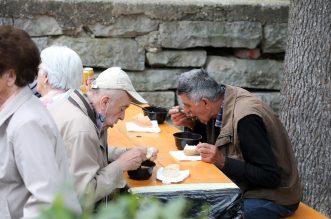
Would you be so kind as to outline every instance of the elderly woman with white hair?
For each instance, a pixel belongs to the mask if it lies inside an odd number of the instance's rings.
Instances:
[[[61,99],[66,98],[69,94],[66,92],[71,89],[79,89],[82,81],[83,69],[82,61],[77,53],[71,49],[65,46],[55,46],[55,45],[44,49],[40,54],[41,58],[41,63],[39,67],[37,82],[37,90],[41,95],[40,99],[44,105],[48,106],[53,103]]]

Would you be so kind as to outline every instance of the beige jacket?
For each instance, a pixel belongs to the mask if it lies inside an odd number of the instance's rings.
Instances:
[[[123,171],[116,160],[108,164],[107,149],[107,145],[103,143],[99,132],[95,124],[94,118],[89,118],[88,111],[93,112],[95,118],[95,114],[88,100],[84,95],[73,92],[70,96],[78,106],[76,106],[68,100],[61,101],[49,107],[49,109],[56,123],[65,142],[65,144],[70,160],[70,172],[74,177],[75,186],[79,196],[81,199],[87,193],[86,188],[91,189],[94,194],[93,201],[96,202],[112,193],[114,189],[124,187],[126,183],[123,178]],[[119,156],[124,150],[114,150]],[[114,159],[118,156],[112,156]],[[109,154],[113,155],[113,151]]]
[[[39,100],[35,97],[29,88],[25,87],[18,92],[8,103],[0,113],[0,152],[1,156],[0,163],[0,218],[33,218],[39,215],[39,209],[50,205],[63,182],[68,180],[68,165],[63,142],[55,124],[49,113]],[[71,192],[64,194],[66,201],[66,206],[71,207],[77,211],[81,211],[77,197]]]

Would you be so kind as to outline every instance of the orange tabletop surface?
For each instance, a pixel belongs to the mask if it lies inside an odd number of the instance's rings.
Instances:
[[[225,184],[231,187],[236,187],[236,185],[216,167],[212,164],[201,161],[178,161],[169,154],[169,151],[177,150],[174,138],[173,133],[180,131],[175,127],[167,123],[159,124],[161,131],[160,133],[153,133],[131,132],[127,132],[125,123],[131,119],[136,115],[140,113],[143,113],[141,108],[131,105],[126,111],[125,120],[119,122],[112,128],[108,128],[108,145],[112,146],[129,148],[137,146],[152,146],[158,148],[159,150],[158,156],[152,177],[147,180],[131,180],[126,173],[125,176],[128,184],[131,188],[138,187],[142,187],[159,186],[163,185],[162,182],[156,179],[156,170],[162,165],[167,165],[173,163],[178,163],[181,170],[190,170],[190,176],[183,181],[176,184],[206,184],[210,185]]]

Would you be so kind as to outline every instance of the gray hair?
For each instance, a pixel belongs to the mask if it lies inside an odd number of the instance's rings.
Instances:
[[[78,54],[73,50],[65,46],[51,46],[46,48],[42,51],[40,55],[41,57],[41,61],[40,68],[44,70],[47,74],[48,78],[48,82],[52,88],[57,88],[65,90],[72,89],[79,89],[82,82],[83,72],[83,67],[82,62]]]
[[[179,95],[186,94],[189,99],[195,103],[198,103],[202,98],[206,98],[213,102],[217,101],[224,95],[225,91],[225,87],[223,84],[219,84],[212,78],[208,74],[205,70],[201,69],[194,69],[184,73],[180,75],[177,88],[177,94]]]

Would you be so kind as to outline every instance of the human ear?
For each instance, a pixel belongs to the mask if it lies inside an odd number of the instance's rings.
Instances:
[[[201,101],[204,107],[205,106],[207,110],[209,107],[209,105],[210,101],[206,98],[202,98]]]
[[[48,74],[46,73],[42,76],[44,76],[43,83],[46,84],[48,83]]]
[[[16,80],[16,73],[14,69],[9,69],[4,75],[6,79],[7,86],[11,87],[12,86],[15,84]]]
[[[206,110],[210,110],[213,109],[213,102],[206,98],[202,98],[202,104]]]
[[[102,96],[104,97],[101,97],[101,108],[102,110],[106,110],[107,106],[108,105],[110,101],[110,97],[106,96]]]

